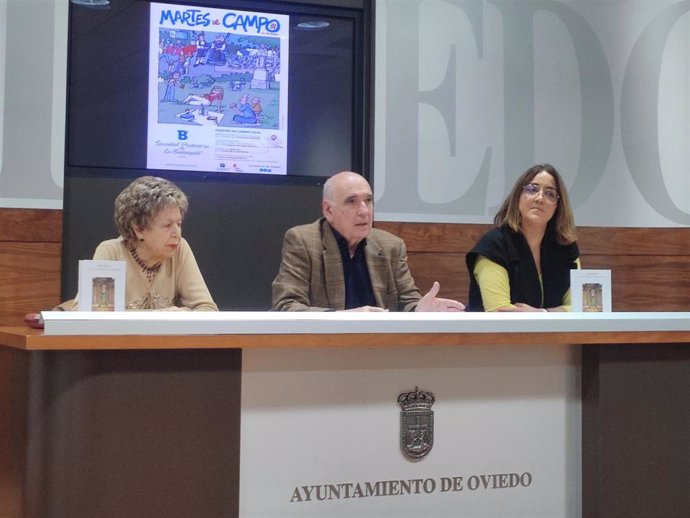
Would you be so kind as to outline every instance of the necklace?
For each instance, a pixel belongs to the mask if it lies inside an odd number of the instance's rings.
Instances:
[[[142,269],[146,276],[149,281],[152,281],[155,277],[160,268],[160,263],[149,268],[139,256],[136,249],[132,248],[130,251],[132,256],[135,261]]]

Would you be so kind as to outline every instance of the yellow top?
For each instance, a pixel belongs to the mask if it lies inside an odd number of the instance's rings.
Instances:
[[[516,307],[511,303],[510,292],[510,285],[508,271],[497,263],[481,255],[477,258],[473,272],[479,286],[485,311],[489,312],[494,311],[501,307]],[[570,289],[564,294],[562,305],[558,308],[563,311],[571,311],[571,294]],[[576,261],[578,270],[581,267],[579,257]],[[542,301],[543,299],[543,285],[542,287]]]

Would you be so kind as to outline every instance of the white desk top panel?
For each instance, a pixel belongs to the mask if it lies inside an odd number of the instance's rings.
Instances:
[[[157,335],[304,334],[417,333],[525,333],[690,331],[690,312],[554,313],[382,313],[336,312],[194,312],[50,312],[42,312],[46,335]]]

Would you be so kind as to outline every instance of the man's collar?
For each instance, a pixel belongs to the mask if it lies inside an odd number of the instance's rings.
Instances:
[[[348,251],[349,256],[349,245],[346,239],[329,223],[328,224],[338,244],[340,249]],[[359,242],[355,251],[355,255],[366,246],[366,237]]]

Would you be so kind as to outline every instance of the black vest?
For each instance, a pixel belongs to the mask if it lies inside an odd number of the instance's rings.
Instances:
[[[556,242],[555,233],[549,224],[541,246],[541,266],[543,290],[543,303],[538,271],[531,252],[524,236],[504,226],[493,229],[483,236],[465,258],[470,277],[469,303],[466,311],[485,311],[480,290],[474,275],[474,267],[479,254],[507,269],[510,285],[510,297],[512,303],[525,303],[535,307],[556,307],[562,305],[564,297],[570,286],[570,270],[578,267],[575,262],[579,255],[578,244],[561,245]]]

